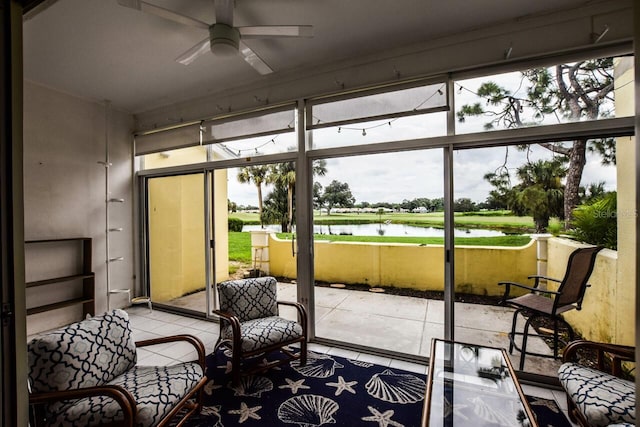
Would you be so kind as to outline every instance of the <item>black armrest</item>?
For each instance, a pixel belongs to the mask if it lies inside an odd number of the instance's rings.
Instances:
[[[297,309],[299,317],[299,322],[303,329],[305,336],[307,333],[307,329],[308,317],[306,309],[301,303],[297,302],[281,301],[276,302],[283,305],[293,306]]]
[[[95,396],[107,396],[115,400],[123,411],[124,417],[123,426],[133,427],[135,418],[137,413],[137,404],[131,393],[121,386],[117,385],[103,385],[98,386],[67,390],[37,393],[30,394],[29,398],[30,404],[44,404],[58,401],[69,400],[75,400]]]
[[[511,286],[517,287],[522,289],[526,289],[534,293],[539,293],[548,294],[559,295],[559,292],[555,291],[539,289],[538,284],[537,278],[534,286],[529,286],[525,285],[515,282],[499,282],[498,285],[500,286],[505,285],[505,291],[499,303],[504,305],[509,297]]]
[[[536,284],[538,283],[540,279],[542,279],[555,282],[557,283],[561,283],[563,281],[558,279],[542,275],[531,275],[527,277],[530,279],[536,279]]]
[[[579,350],[588,350],[595,351],[597,355],[597,363],[598,369],[604,372],[608,372],[615,376],[620,377],[622,373],[622,362],[635,362],[635,347],[623,345],[606,343],[602,343],[585,340],[578,340],[570,343],[565,349],[563,353],[563,362],[577,362]],[[605,355],[609,355],[611,364],[610,369],[607,369],[605,362]]]
[[[232,328],[233,344],[234,348],[238,347],[239,349],[241,338],[241,333],[240,322],[237,316],[236,317],[233,313],[219,310],[212,310],[212,313],[217,315],[223,319],[229,322]],[[218,342],[220,343],[222,339],[222,335],[221,335]],[[222,322],[220,322],[220,327],[222,332]]]

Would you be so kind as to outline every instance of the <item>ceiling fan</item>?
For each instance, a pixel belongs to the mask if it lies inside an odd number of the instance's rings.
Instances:
[[[142,0],[117,0],[120,5],[156,15],[169,20],[203,29],[209,31],[209,36],[178,57],[175,61],[188,65],[204,54],[210,51],[216,56],[228,56],[239,55],[259,73],[265,75],[273,72],[272,68],[264,61],[249,47],[244,43],[242,39],[259,38],[278,38],[313,37],[313,27],[309,25],[282,25],[233,27],[233,14],[234,0],[214,0],[214,5],[216,20],[212,25],[196,19]]]

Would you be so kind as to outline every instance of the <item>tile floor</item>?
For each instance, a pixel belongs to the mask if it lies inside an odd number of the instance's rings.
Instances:
[[[160,336],[176,334],[192,334],[203,340],[208,355],[212,350],[218,337],[218,323],[178,315],[155,309],[151,311],[144,306],[133,306],[127,309],[130,319],[135,341]],[[148,365],[168,365],[182,361],[191,360],[195,357],[195,353],[188,344],[174,343],[138,349],[139,364]],[[308,348],[313,351],[360,360],[409,371],[426,374],[427,366],[420,364],[334,347],[311,343]],[[564,392],[526,385],[523,385],[523,389],[526,394],[549,399],[554,399],[562,410],[566,412],[566,402]]]
[[[315,336],[333,340],[352,343],[363,346],[420,356],[429,357],[432,338],[444,338],[444,301],[318,286],[315,289]],[[455,302],[455,313],[456,327],[454,332],[456,341],[482,344],[502,348],[508,348],[513,308]],[[526,371],[544,375],[555,375],[561,362],[553,359],[527,356],[525,367]],[[205,291],[172,300],[169,304],[205,313],[206,309]],[[278,282],[278,300],[297,301],[297,288],[295,284]],[[538,337],[530,336],[528,350],[550,355],[550,348]],[[281,316],[296,320],[296,311],[291,307],[281,307]],[[514,352],[509,358],[516,369],[520,361],[520,353]],[[519,316],[519,330],[523,329],[524,319]]]

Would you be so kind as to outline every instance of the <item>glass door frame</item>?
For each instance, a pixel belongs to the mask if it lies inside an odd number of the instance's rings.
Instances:
[[[256,157],[213,161],[193,165],[137,172],[142,178],[199,171],[214,171],[218,169],[291,161],[296,162],[296,208],[298,300],[309,309],[309,337],[316,341],[315,331],[314,294],[314,250],[313,245],[312,164],[314,160],[325,158],[429,149],[442,149],[444,166],[445,234],[445,262],[443,267],[445,272],[445,309],[444,330],[445,338],[454,340],[454,280],[453,203],[454,192],[453,183],[453,155],[456,150],[471,148],[494,147],[515,144],[526,144],[606,135],[611,136],[628,136],[634,134],[634,117],[627,117],[526,128],[455,135],[455,103],[450,98],[447,116],[447,135],[380,143],[317,149],[312,148],[312,132],[304,125],[311,117],[310,110],[313,103],[308,100],[298,100],[296,116],[297,151]],[[453,96],[453,82],[463,74],[451,75],[447,80],[449,96]],[[214,281],[210,276],[206,281],[209,288]],[[145,194],[145,185],[140,187]],[[205,243],[209,247],[210,237]],[[389,88],[379,88],[381,92]]]
[[[201,168],[192,168],[176,167],[166,171],[156,170],[138,171],[140,210],[140,233],[141,285],[147,296],[151,297],[151,290],[149,226],[149,181],[156,178],[175,177],[179,176],[203,174],[203,183],[204,191],[203,196],[204,210],[203,214],[204,222],[204,235],[203,243],[205,247],[205,276],[206,308],[205,313],[152,301],[155,306],[168,309],[192,316],[210,318],[211,307],[210,303],[211,285],[211,268],[212,260],[210,242],[212,241],[211,232],[211,204],[210,189],[213,184],[213,174],[208,170]]]
[[[305,235],[298,235],[298,247],[306,251],[304,257],[298,257],[298,275],[304,275],[306,280],[302,281],[300,301],[310,310],[309,336],[319,342],[331,345],[336,344],[332,340],[315,337],[313,282],[313,213],[311,196],[313,179],[311,165],[314,160],[326,158],[439,148],[443,149],[444,175],[445,232],[444,293],[444,339],[454,340],[455,262],[454,239],[454,214],[453,210],[454,190],[454,170],[453,159],[455,151],[461,149],[491,147],[518,144],[530,144],[542,142],[601,136],[629,136],[634,134],[634,117],[624,117],[585,122],[576,122],[544,126],[455,135],[455,109],[453,85],[458,76],[452,74],[447,80],[450,107],[447,113],[447,135],[443,136],[369,144],[317,149],[312,148],[312,130],[305,131],[306,126],[300,126],[298,133],[300,162],[306,167],[299,173],[304,173],[304,180],[297,189],[297,195],[304,195],[298,206],[297,221],[298,227],[304,226]],[[300,102],[299,107],[299,120],[312,120],[312,114],[308,108],[305,115],[300,112],[314,103],[307,104]],[[336,343],[355,349],[372,350],[352,343]],[[394,356],[402,356],[386,350],[374,350],[378,353]],[[406,355],[409,360],[417,357]],[[389,90],[382,87],[379,91]]]
[[[217,298],[215,298],[215,257],[213,243],[215,239],[215,230],[213,226],[215,217],[215,197],[213,196],[215,180],[215,171],[239,167],[294,161],[298,165],[298,155],[294,152],[260,156],[255,158],[243,158],[227,160],[218,160],[188,165],[137,171],[139,193],[140,213],[139,217],[140,225],[140,255],[141,287],[150,295],[149,251],[148,214],[148,180],[155,178],[204,173],[204,228],[205,232],[203,243],[205,247],[205,289],[207,296],[206,313],[203,313],[168,305],[153,303],[160,307],[190,315],[214,320],[218,317],[211,314],[211,310],[217,306]],[[297,263],[300,264],[300,256]]]

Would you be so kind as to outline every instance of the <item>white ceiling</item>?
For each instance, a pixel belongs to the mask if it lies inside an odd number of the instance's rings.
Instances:
[[[227,89],[251,84],[291,70],[305,70],[351,58],[369,55],[450,35],[514,20],[521,17],[577,7],[591,2],[584,0],[307,0],[235,0],[235,26],[305,24],[314,26],[314,38],[266,40],[252,39],[244,41],[276,71],[272,75],[261,76],[239,57],[222,58],[207,54],[188,66],[175,62],[176,58],[207,36],[207,32],[118,5],[117,0],[57,0],[24,22],[24,75],[26,79],[84,98],[98,101],[109,100],[115,108],[137,113]],[[212,0],[147,0],[152,3],[209,23],[215,22]]]

